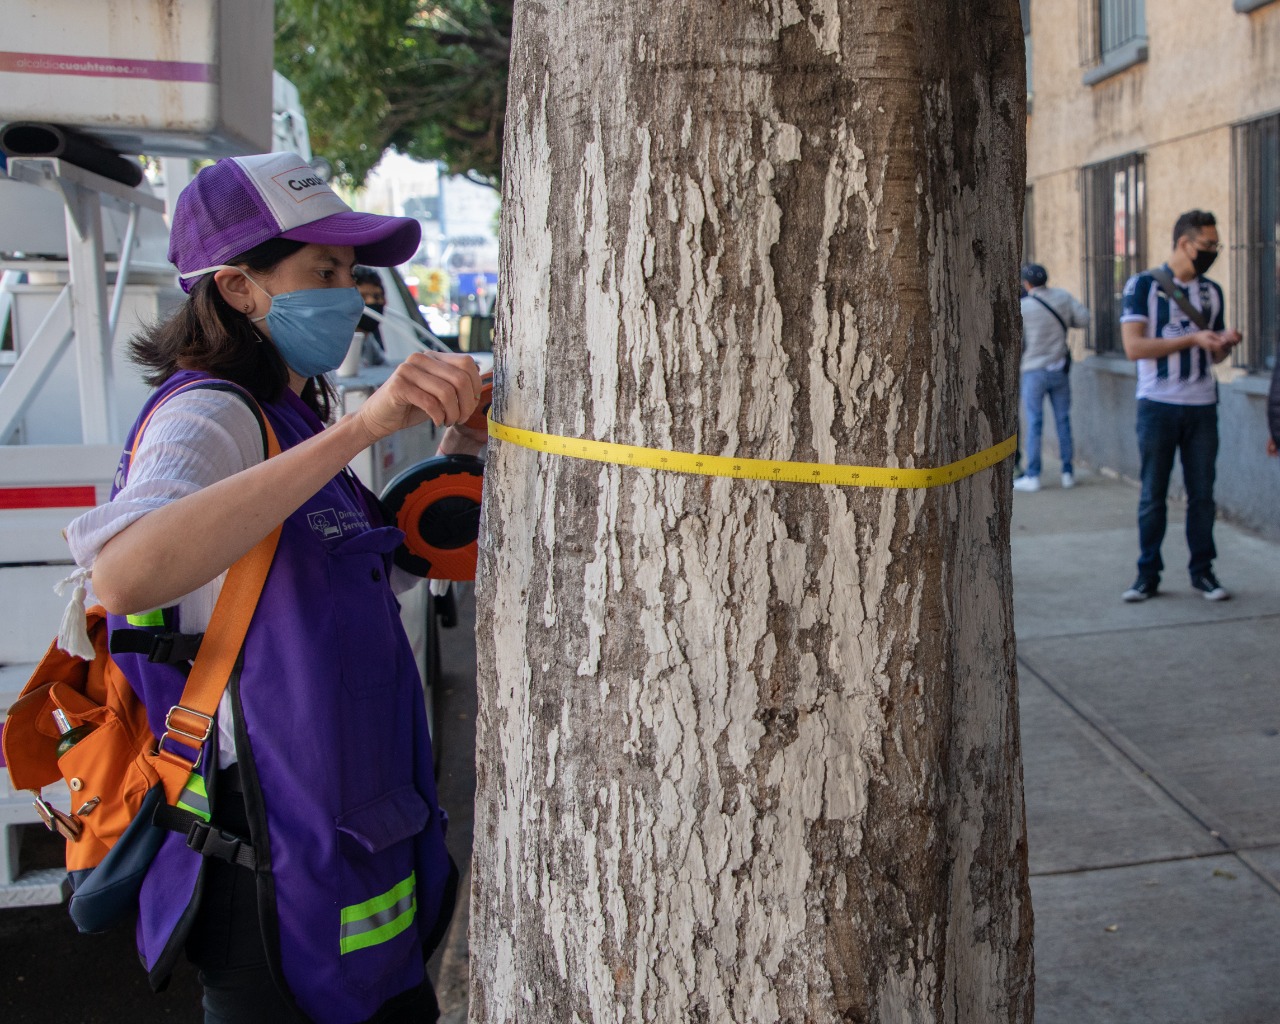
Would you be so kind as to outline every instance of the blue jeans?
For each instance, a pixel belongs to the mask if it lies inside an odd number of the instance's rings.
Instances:
[[[1163,565],[1160,550],[1167,526],[1167,489],[1176,454],[1180,455],[1184,483],[1187,495],[1186,534],[1190,556],[1188,568],[1192,577],[1210,571],[1216,552],[1213,540],[1215,509],[1213,494],[1218,437],[1216,405],[1182,406],[1143,399],[1137,402],[1137,434],[1141,459],[1141,494],[1138,513],[1140,552],[1137,571],[1141,577],[1158,580]]]
[[[1041,473],[1041,444],[1044,418],[1043,413],[1044,400],[1047,395],[1053,410],[1059,442],[1059,450],[1063,473],[1072,472],[1073,447],[1070,424],[1070,411],[1071,397],[1069,375],[1066,370],[1037,369],[1023,372],[1021,377],[1023,398],[1028,426],[1026,444],[1027,461],[1026,472],[1028,476],[1039,477]]]

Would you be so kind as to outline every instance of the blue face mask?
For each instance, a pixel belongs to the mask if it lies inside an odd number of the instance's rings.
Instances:
[[[265,319],[272,341],[287,365],[300,376],[311,378],[335,370],[342,362],[350,348],[355,330],[364,310],[364,303],[358,289],[344,288],[298,290],[272,296],[272,306]]]
[[[295,373],[308,378],[322,375],[340,366],[351,345],[358,323],[364,311],[364,301],[357,288],[305,289],[272,296],[242,268],[226,265],[217,265],[181,275],[185,279],[220,269],[236,270],[273,301],[266,317],[256,318],[253,322],[265,320],[273,343],[285,362]]]

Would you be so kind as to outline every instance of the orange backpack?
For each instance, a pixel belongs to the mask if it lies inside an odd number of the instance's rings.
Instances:
[[[185,808],[189,783],[203,793],[203,781],[197,772],[221,696],[238,659],[281,533],[280,525],[228,570],[208,628],[200,642],[182,696],[166,717],[165,732],[159,739],[150,730],[146,707],[109,653],[107,613],[100,605],[87,609],[85,626],[94,654],[90,661],[62,650],[54,640],[4,721],[2,740],[4,758],[14,789],[32,790],[40,817],[67,840],[66,861],[73,883],[72,914],[82,931],[100,930],[112,921],[99,913],[81,919],[74,904],[91,872],[112,876],[92,878],[92,890],[111,885],[118,891],[110,913],[119,912],[119,865],[127,859],[134,893],[144,871],[170,824],[151,826],[151,807]],[[44,800],[40,790],[62,778],[70,790],[70,815]],[[64,737],[55,718],[56,711],[70,727],[88,726],[92,728],[59,757],[58,748]],[[255,405],[271,457],[280,452],[275,433]],[[139,846],[132,854],[121,849],[107,864],[103,862],[132,824],[129,843]],[[138,814],[150,793],[146,822]]]
[[[145,795],[162,777],[146,755],[155,745],[144,706],[108,653],[106,612],[98,605],[87,611],[87,630],[96,655],[88,662],[51,645],[8,715],[3,732],[4,756],[14,788],[34,791],[37,810],[50,828],[58,830],[67,840],[67,869],[74,871],[97,866],[136,814]],[[60,709],[73,725],[94,725],[94,731],[59,759],[56,753],[61,737],[52,712]],[[70,789],[72,814],[67,815],[44,800],[39,791],[63,778]]]

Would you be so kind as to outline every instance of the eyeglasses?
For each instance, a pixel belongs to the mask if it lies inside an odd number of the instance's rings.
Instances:
[[[1198,242],[1193,242],[1198,251],[1210,253],[1219,253],[1224,250],[1224,246],[1221,240],[1202,244]]]

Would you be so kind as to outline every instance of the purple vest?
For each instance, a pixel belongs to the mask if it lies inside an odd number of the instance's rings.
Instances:
[[[438,806],[422,686],[388,578],[392,555],[403,534],[386,525],[353,476],[337,475],[285,521],[278,549],[245,642],[242,669],[227,684],[236,714],[236,742],[257,865],[258,902],[271,966],[301,1011],[313,1020],[341,1024],[367,1020],[386,1000],[423,982],[425,958],[437,943],[452,911],[453,865],[444,845],[446,817]],[[137,932],[139,951],[155,986],[169,976],[197,909],[204,858],[187,847],[182,834],[168,834],[141,889]],[[113,656],[146,704],[153,732],[160,736],[167,711],[179,699],[185,679],[179,668],[124,654]],[[288,390],[275,402],[260,404],[284,451],[319,432],[323,425],[298,397]],[[183,370],[166,382],[144,406],[138,424],[169,391],[209,375]],[[209,742],[199,770],[213,790],[216,758]],[[111,616],[111,629],[128,625],[123,618]],[[128,466],[123,456],[116,491]],[[136,423],[124,447],[132,447]]]

